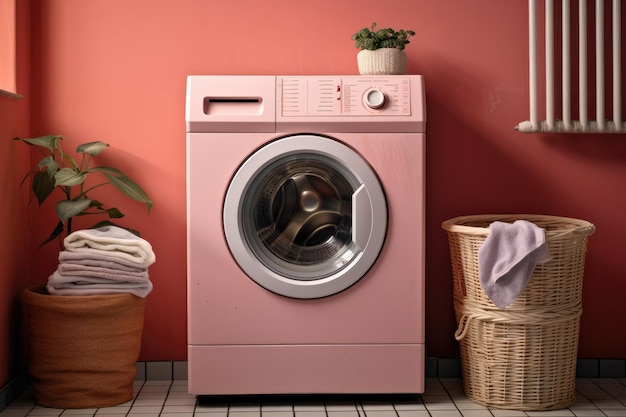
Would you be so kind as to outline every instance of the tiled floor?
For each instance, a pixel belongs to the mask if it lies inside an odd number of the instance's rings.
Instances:
[[[576,402],[570,409],[540,412],[526,412],[506,410],[488,409],[473,402],[464,397],[460,379],[428,379],[425,393],[421,396],[384,401],[379,398],[335,399],[318,400],[291,398],[282,402],[271,400],[259,402],[246,402],[246,397],[235,403],[211,403],[198,400],[187,392],[186,381],[137,381],[134,401],[111,408],[70,410],[54,409],[36,406],[28,390],[0,413],[0,417],[32,416],[113,417],[131,416],[142,417],[190,417],[194,416],[209,417],[526,417],[626,417],[626,378],[600,378],[596,379],[577,379],[578,398]]]

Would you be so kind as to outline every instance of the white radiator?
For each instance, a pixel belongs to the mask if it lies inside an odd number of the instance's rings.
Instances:
[[[538,51],[537,0],[529,0],[529,72],[530,120],[519,123],[515,129],[521,132],[583,132],[626,133],[626,124],[622,121],[621,42],[621,0],[612,0],[611,13],[605,13],[605,1],[595,0],[595,19],[588,21],[587,0],[577,0],[578,5],[578,28],[572,31],[570,20],[570,0],[561,0],[561,22],[562,62],[561,87],[557,89],[555,82],[554,0],[545,0],[545,120],[540,120],[538,101]],[[578,35],[578,120],[572,120],[571,86],[572,82],[571,65],[577,65],[571,63],[571,38]],[[587,84],[588,66],[595,65],[595,115],[589,115],[588,102],[589,90]],[[611,22],[606,22],[612,29],[611,37],[612,53],[605,57],[605,15],[610,15]],[[587,38],[588,28],[595,31],[595,57],[588,57]],[[562,93],[561,120],[555,117],[555,89]],[[605,65],[612,66],[612,81],[609,86],[605,85]],[[612,118],[605,116],[605,101],[612,96]]]

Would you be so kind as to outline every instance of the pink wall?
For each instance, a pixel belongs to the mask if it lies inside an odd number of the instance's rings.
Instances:
[[[594,222],[599,230],[590,240],[580,350],[580,357],[626,357],[626,337],[623,331],[626,264],[622,260],[621,238],[626,229],[624,185],[626,181],[626,143],[623,136],[522,135],[513,131],[513,125],[527,117],[527,0],[493,0],[463,1],[397,0],[393,5],[373,0],[351,1],[319,0],[315,2],[238,0],[227,2],[200,0],[175,1],[127,0],[32,0],[32,135],[51,133],[66,135],[70,143],[99,139],[110,142],[109,156],[147,189],[155,204],[149,217],[138,203],[123,205],[128,224],[139,229],[155,248],[158,262],[150,269],[155,288],[148,301],[142,360],[186,359],[185,238],[185,133],[184,116],[185,76],[191,74],[354,74],[358,71],[351,34],[375,20],[379,25],[416,30],[416,40],[408,47],[409,73],[425,74],[428,114],[427,167],[427,356],[457,357],[446,234],[439,228],[442,221],[457,215],[496,212],[525,212],[580,217]],[[37,254],[46,260],[35,265],[35,272],[42,283],[56,266],[56,249],[51,246]],[[38,243],[45,233],[40,232],[34,238]]]

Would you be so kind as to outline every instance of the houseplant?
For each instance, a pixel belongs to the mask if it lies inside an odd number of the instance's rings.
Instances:
[[[28,325],[29,368],[33,393],[38,404],[56,408],[84,408],[112,406],[131,400],[133,396],[133,384],[136,374],[136,364],[140,350],[146,297],[138,297],[130,293],[70,296],[50,294],[44,284],[24,290],[22,294]],[[77,159],[62,149],[63,136],[49,135],[35,138],[14,138],[36,148],[43,153],[43,158],[25,175],[22,186],[28,178],[32,178],[32,193],[40,205],[53,195],[62,197],[54,207],[59,219],[49,235],[40,246],[58,239],[63,253],[63,241],[72,235],[72,221],[79,216],[103,215],[111,220],[125,216],[119,209],[106,207],[101,201],[91,197],[104,185],[111,184],[127,196],[146,205],[149,211],[153,204],[142,188],[117,169],[109,166],[92,166],[92,160],[103,152],[109,145],[99,141],[82,144],[76,148]],[[107,220],[93,226],[110,225],[111,221]]]
[[[404,74],[406,71],[406,55],[404,51],[405,46],[410,43],[409,38],[415,35],[415,31],[401,29],[397,31],[391,28],[384,28],[376,30],[376,24],[374,21],[370,28],[364,27],[352,36],[352,40],[355,41],[355,46],[361,50],[357,55],[358,66],[360,74],[365,75],[375,75]]]

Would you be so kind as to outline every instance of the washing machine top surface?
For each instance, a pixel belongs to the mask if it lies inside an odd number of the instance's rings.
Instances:
[[[280,132],[313,131],[342,132],[425,132],[426,119],[423,76],[418,75],[401,75],[395,76],[188,76],[186,116],[187,132]]]

